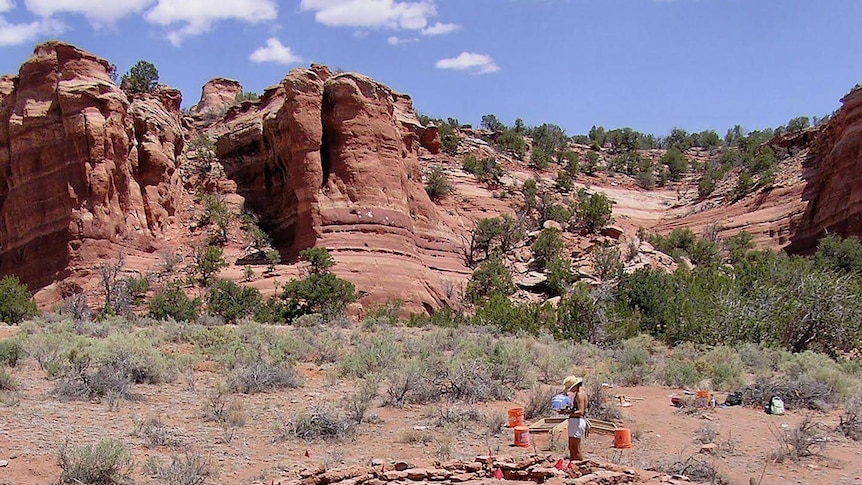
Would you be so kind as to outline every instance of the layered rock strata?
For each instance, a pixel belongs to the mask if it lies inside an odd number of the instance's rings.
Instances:
[[[126,95],[111,80],[111,65],[105,60],[61,42],[53,41],[38,46],[16,76],[4,76],[0,82],[0,243],[0,274],[16,274],[34,290],[68,274],[82,248],[93,241],[105,241],[143,247],[165,227],[174,210],[174,202],[180,189],[176,160],[184,145],[177,114],[179,91],[163,90],[130,103]]]
[[[793,252],[810,252],[815,249],[818,239],[828,233],[846,237],[862,238],[862,87],[858,86],[841,100],[842,106],[838,111],[815,135],[808,160],[803,164],[803,177],[807,180],[802,197],[807,203],[803,214],[794,221],[792,242],[787,249]]]
[[[266,89],[259,104],[232,108],[223,124],[216,125],[211,133],[216,140],[217,155],[247,206],[261,217],[262,224],[270,233],[285,258],[295,258],[301,249],[320,245],[334,252],[339,263],[335,270],[369,294],[369,302],[400,298],[410,311],[429,310],[457,300],[457,287],[469,273],[458,255],[459,240],[452,229],[455,222],[431,202],[424,189],[418,155],[424,130],[412,109],[410,99],[365,76],[350,73],[333,75],[323,66],[292,70],[279,85]]]

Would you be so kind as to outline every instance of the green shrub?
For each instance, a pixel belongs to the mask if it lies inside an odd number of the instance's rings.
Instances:
[[[537,207],[537,197],[538,189],[537,182],[535,178],[530,178],[525,181],[521,187],[521,191],[524,197],[525,206],[528,211]]]
[[[285,285],[282,296],[286,303],[292,310],[295,316],[317,313],[329,318],[342,312],[348,303],[355,301],[358,297],[355,286],[351,283],[338,277],[328,269],[334,265],[334,260],[325,248],[312,248],[301,251],[301,257],[310,264],[310,273],[306,278],[291,281]]]
[[[199,275],[199,281],[206,286],[212,279],[212,277],[229,264],[224,259],[222,250],[219,246],[206,245],[197,248],[194,255],[193,269],[195,274]]]
[[[128,94],[133,94],[153,92],[158,85],[159,73],[156,67],[150,62],[144,60],[140,60],[130,69],[129,73],[122,75],[120,87]]]
[[[0,321],[12,324],[17,324],[27,318],[34,316],[38,314],[38,310],[27,287],[19,281],[17,277],[9,275],[0,279]]]
[[[145,275],[136,276],[131,276],[126,278],[127,291],[132,298],[135,304],[140,304],[144,301],[146,294],[149,289],[149,278]]]
[[[426,173],[425,191],[432,200],[438,200],[446,196],[451,191],[451,187],[443,167],[435,165],[430,168]]]
[[[504,172],[494,157],[487,157],[479,160],[474,154],[466,154],[462,162],[462,168],[467,172],[475,175],[477,179],[484,182],[497,184]]]
[[[105,341],[106,354],[99,359],[101,366],[119,375],[127,377],[133,383],[159,384],[173,381],[176,377],[175,370],[164,354],[155,347],[152,341],[136,335],[124,335],[118,334]]]
[[[743,365],[741,360],[735,350],[730,347],[725,346],[721,346],[713,349],[706,353],[702,358],[707,365],[708,376],[711,380],[712,388],[721,391],[736,391],[744,385],[743,376]]]
[[[568,170],[561,170],[557,172],[557,176],[555,180],[555,184],[558,190],[562,192],[571,192],[574,188],[574,180],[571,174]]]
[[[676,181],[681,180],[688,169],[688,161],[683,153],[678,148],[671,148],[661,157],[661,163],[668,167],[670,179]]]
[[[590,259],[592,263],[596,275],[600,280],[605,281],[617,278],[621,275],[624,267],[618,247],[600,247],[595,248],[590,255]]]
[[[385,334],[363,337],[354,344],[353,350],[344,357],[341,364],[341,373],[346,376],[353,376],[361,378],[391,367],[400,365],[404,350],[401,344],[396,341],[391,334]]]
[[[497,139],[495,143],[500,147],[513,153],[517,158],[522,159],[526,154],[528,145],[523,136],[515,129],[506,129]]]
[[[545,324],[551,328],[554,336],[560,339],[579,341],[594,341],[598,325],[598,309],[589,292],[589,287],[581,283],[575,287],[570,294],[561,299],[556,310],[556,319],[545,319]]]
[[[586,157],[586,163],[583,168],[584,174],[591,176],[595,174],[599,167],[599,154],[595,151],[588,151]]]
[[[611,366],[611,371],[615,381],[620,384],[626,386],[633,386],[645,384],[653,369],[650,356],[650,350],[654,343],[650,337],[644,336],[639,336],[622,342],[622,347]]]
[[[588,233],[595,233],[599,231],[612,221],[612,204],[609,198],[605,195],[601,193],[595,193],[588,196],[581,194],[581,201],[578,207],[578,216],[581,227]]]
[[[545,269],[550,261],[563,257],[565,245],[558,229],[552,228],[543,229],[531,247],[531,251],[537,265],[541,269]]]
[[[235,95],[235,103],[239,104],[245,101],[256,101],[260,98],[258,94],[252,91],[245,91],[239,92]]]
[[[132,482],[130,477],[133,467],[131,454],[124,444],[115,440],[107,439],[98,442],[94,445],[84,445],[77,447],[71,447],[68,442],[59,449],[58,464],[62,471],[60,476],[59,483],[66,484],[120,485]]]
[[[470,262],[487,258],[494,252],[499,252],[506,255],[524,235],[522,223],[507,214],[498,217],[484,218],[478,221],[475,229],[471,232],[467,258]]]
[[[577,275],[572,272],[571,260],[568,257],[562,256],[553,259],[547,263],[547,286],[555,296],[564,294],[570,284],[577,280]]]
[[[504,295],[509,295],[515,292],[516,288],[511,272],[505,265],[502,259],[498,256],[492,256],[485,261],[473,272],[467,285],[466,294],[467,298],[474,303],[487,296],[497,293]]]
[[[0,340],[0,365],[4,365],[12,367],[15,367],[24,354],[24,348],[20,340],[16,338],[12,339],[8,339]]]
[[[5,391],[14,390],[16,386],[14,380],[4,367],[0,367],[0,391]]]
[[[169,317],[177,321],[186,321],[191,322],[197,319],[200,313],[201,301],[197,298],[191,299],[178,287],[172,285],[164,291],[156,293],[150,300],[148,305],[150,317],[157,320],[164,320]]]
[[[535,147],[534,148],[531,153],[530,160],[530,166],[538,170],[543,170],[547,168],[550,163],[552,159],[551,154],[541,148]]]
[[[690,388],[698,385],[703,378],[694,362],[690,361],[685,361],[674,359],[670,359],[665,364],[660,373],[663,384],[674,387],[686,388]]]
[[[258,311],[261,304],[261,294],[256,288],[241,286],[233,282],[225,280],[216,280],[214,284],[210,286],[207,296],[207,308],[210,313],[223,317],[227,323],[231,324],[244,317],[255,315]]]

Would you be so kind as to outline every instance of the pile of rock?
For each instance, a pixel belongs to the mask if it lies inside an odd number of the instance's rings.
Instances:
[[[350,485],[379,485],[420,483],[465,484],[494,483],[490,481],[510,481],[554,484],[605,485],[636,483],[657,483],[661,481],[658,477],[614,464],[601,464],[590,460],[572,462],[546,455],[535,455],[527,457],[501,457],[479,456],[473,461],[462,461],[436,462],[432,467],[420,468],[405,462],[386,463],[378,460],[367,466],[328,470],[324,467],[299,471],[296,479],[286,483],[294,485],[327,485],[331,484]]]

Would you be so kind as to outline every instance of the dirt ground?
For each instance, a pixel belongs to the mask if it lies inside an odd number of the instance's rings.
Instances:
[[[0,459],[9,463],[0,469],[0,484],[33,485],[55,482],[59,476],[57,452],[65,442],[76,445],[113,437],[131,448],[135,465],[133,477],[137,484],[158,483],[144,471],[144,464],[155,459],[163,463],[191,448],[209,459],[218,475],[211,483],[238,484],[268,483],[293,477],[299,468],[324,464],[333,467],[366,464],[374,459],[401,460],[422,466],[439,459],[470,458],[482,454],[513,455],[549,451],[562,455],[564,446],[560,440],[551,450],[548,435],[532,434],[533,449],[513,448],[511,430],[505,428],[494,434],[481,419],[438,428],[439,418],[449,412],[477,411],[483,415],[502,415],[526,395],[519,395],[515,402],[482,403],[472,408],[461,405],[452,408],[437,404],[396,409],[374,406],[372,422],[362,424],[355,438],[341,443],[307,443],[303,441],[276,441],[280,425],[313,404],[326,404],[336,407],[353,392],[350,381],[340,378],[333,365],[299,364],[298,369],[305,382],[300,389],[250,395],[235,394],[230,397],[241,404],[246,423],[232,434],[204,417],[209,402],[222,377],[205,364],[170,384],[134,386],[137,399],[118,403],[61,401],[49,394],[53,386],[33,359],[26,359],[11,371],[18,389],[4,394],[0,406]],[[631,406],[622,408],[622,424],[632,430],[633,447],[626,450],[614,449],[612,435],[593,433],[584,445],[587,457],[644,469],[666,462],[683,461],[692,456],[713,465],[736,483],[749,484],[749,479],[763,477],[763,484],[787,483],[862,484],[862,443],[853,442],[830,430],[822,455],[794,462],[774,463],[768,457],[778,446],[777,434],[803,420],[804,413],[790,412],[783,416],[770,416],[756,409],[738,407],[720,408],[706,412],[710,420],[671,407],[669,397],[682,391],[662,387],[608,388],[608,394],[634,397]],[[136,431],[143,420],[157,416],[165,427],[167,444],[155,447]],[[713,455],[699,454],[700,444],[694,439],[705,424],[715,429],[718,449]],[[840,412],[812,415],[828,430],[835,429]],[[13,333],[8,327],[0,330],[0,339]]]

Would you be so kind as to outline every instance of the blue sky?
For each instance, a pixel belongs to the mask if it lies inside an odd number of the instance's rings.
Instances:
[[[314,62],[366,74],[412,96],[416,107],[426,114],[478,124],[483,114],[492,113],[509,125],[519,116],[529,125],[555,122],[571,134],[585,133],[594,123],[610,128],[626,126],[662,136],[675,126],[695,132],[712,127],[722,133],[736,123],[752,129],[777,126],[798,115],[825,115],[839,107],[839,99],[862,79],[862,37],[859,33],[862,0],[843,0],[0,0],[0,73],[15,73],[38,42],[58,37],[112,61],[122,74],[140,58],[153,62],[160,71],[162,82],[182,90],[186,107],[199,99],[201,85],[214,75],[235,78],[253,92],[278,82],[289,69]]]

